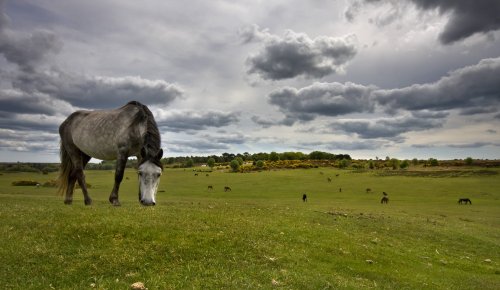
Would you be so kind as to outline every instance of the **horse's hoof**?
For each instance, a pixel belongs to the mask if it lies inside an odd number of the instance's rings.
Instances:
[[[73,204],[72,203],[72,200],[64,200],[64,204],[69,205]]]
[[[121,203],[117,200],[113,200],[112,203],[113,206],[121,206]]]
[[[92,204],[92,199],[87,199],[84,201],[85,205],[87,205],[88,206]]]

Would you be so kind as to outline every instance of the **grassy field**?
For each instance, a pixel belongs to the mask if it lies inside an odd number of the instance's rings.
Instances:
[[[76,189],[74,205],[66,206],[53,188],[12,186],[10,182],[18,180],[35,180],[41,183],[55,178],[55,174],[2,173],[0,180],[0,289],[128,289],[133,282],[142,281],[148,289],[362,289],[500,289],[500,177],[498,168],[488,172],[470,169],[465,174],[424,172],[401,175],[319,168],[306,170],[285,170],[241,174],[217,172],[195,176],[192,170],[168,169],[163,174],[155,207],[140,207],[137,196],[138,186],[135,171],[128,170],[120,191],[121,207],[112,207],[107,200],[112,187],[113,171],[87,171],[87,180],[92,186],[90,193],[95,203],[89,207],[84,206],[81,191]],[[471,198],[473,205],[457,205],[459,197]],[[384,190],[391,199],[387,205],[379,204]],[[308,193],[308,203],[301,202],[302,193]],[[223,192],[223,186],[231,186],[232,192]],[[214,191],[207,190],[208,185],[213,185]]]

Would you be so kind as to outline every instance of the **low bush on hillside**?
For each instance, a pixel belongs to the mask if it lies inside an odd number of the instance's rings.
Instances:
[[[40,184],[36,181],[30,180],[21,180],[19,181],[14,181],[12,182],[12,186],[37,186],[35,185]]]
[[[55,180],[49,180],[45,182],[45,184],[44,182],[42,186],[45,187],[57,187],[58,185],[57,181]]]

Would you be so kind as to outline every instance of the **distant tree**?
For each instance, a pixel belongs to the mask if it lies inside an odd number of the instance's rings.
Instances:
[[[239,170],[240,166],[240,164],[238,160],[234,159],[230,162],[230,167],[232,168],[233,172],[237,172]]]
[[[438,166],[439,164],[438,160],[434,158],[430,158],[429,161],[429,165],[432,166]]]
[[[213,168],[215,165],[215,159],[211,157],[211,159],[210,157],[207,161],[207,165],[211,168]]]
[[[194,162],[192,158],[188,158],[187,160],[186,158],[185,167],[192,167],[194,166]]]
[[[412,165],[416,166],[416,164],[417,166],[419,162],[417,158],[413,158],[412,161]]]
[[[370,169],[374,169],[375,168],[374,163],[371,159],[369,162],[369,166],[368,164],[369,168]]]
[[[272,161],[279,161],[279,157],[278,153],[277,153],[273,151],[273,153],[272,151],[269,155],[269,160]]]
[[[343,159],[339,161],[338,166],[340,168],[347,168],[349,165],[349,160],[345,159]]]
[[[467,157],[465,160],[465,164],[469,166],[472,165],[474,160],[470,157]]]
[[[235,160],[237,160],[240,166],[244,164],[243,158],[241,157],[236,157]]]
[[[260,169],[261,168],[264,166],[264,162],[262,160],[258,160],[255,165],[256,165],[256,167]]]
[[[399,166],[400,166],[401,169],[405,169],[409,167],[410,164],[408,160],[405,160],[401,162]]]
[[[389,163],[393,170],[394,170],[398,169],[400,165],[400,161],[398,159],[394,158],[393,158],[389,160]]]

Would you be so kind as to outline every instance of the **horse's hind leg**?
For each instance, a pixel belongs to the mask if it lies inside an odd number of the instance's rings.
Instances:
[[[73,167],[69,176],[69,186],[68,191],[66,197],[65,203],[70,202],[71,204],[74,186],[77,180],[81,188],[82,192],[84,196],[84,201],[85,205],[92,205],[92,200],[89,195],[87,189],[83,169],[90,159],[90,157],[82,152],[77,147],[73,145],[66,148],[70,154]]]
[[[77,175],[77,179],[80,186],[82,190],[82,192],[84,196],[84,201],[85,205],[90,205],[92,204],[92,200],[89,195],[87,189],[86,184],[84,171],[83,170],[91,158],[91,157],[87,155],[82,152],[81,155],[82,163],[81,161],[82,167],[78,169]]]
[[[72,171],[68,177],[68,186],[66,190],[64,203],[68,205],[71,205],[73,200],[73,196],[74,188],[76,182],[76,178],[73,173]]]

